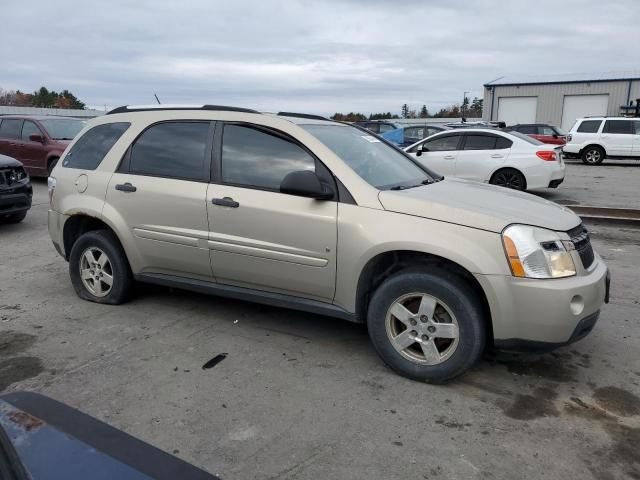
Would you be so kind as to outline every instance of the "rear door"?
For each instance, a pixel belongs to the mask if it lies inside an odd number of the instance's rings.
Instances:
[[[442,175],[454,175],[456,169],[455,164],[458,154],[458,148],[463,135],[462,133],[447,133],[427,140],[421,144],[423,148],[423,152],[419,157],[417,154],[417,147],[413,149],[409,152],[421,163],[438,173]]]
[[[465,135],[456,162],[455,176],[461,178],[477,181],[483,181],[488,180],[492,173],[500,167],[504,163],[510,152],[510,140],[503,137],[487,133],[474,133],[470,132]]]
[[[608,155],[628,157],[632,156],[635,133],[634,121],[630,120],[613,120],[606,120],[600,136],[601,141]]]
[[[226,284],[328,301],[333,300],[335,289],[337,235],[337,199],[323,201],[280,193],[279,188],[282,180],[290,171],[313,170],[329,183],[334,180],[326,168],[294,139],[278,131],[247,123],[226,123],[222,131],[216,133],[216,182],[208,186],[207,205],[210,231],[209,242],[213,272],[218,282]]]
[[[10,119],[6,118],[1,120],[0,127],[0,153],[17,159],[22,161],[17,144],[20,133],[23,120],[21,119]]]
[[[16,147],[20,152],[21,160],[28,169],[35,173],[39,173],[46,172],[46,157],[47,153],[42,142],[30,140],[30,135],[40,135],[44,140],[45,136],[37,125],[32,120],[24,120],[20,137],[16,143]]]
[[[121,218],[123,228],[127,228],[139,267],[137,273],[157,273],[176,276],[186,276],[212,280],[212,275],[209,256],[206,194],[209,177],[214,122],[180,120],[156,123],[150,126],[140,134],[127,151],[117,172],[112,175],[107,191],[105,210],[110,209]]]

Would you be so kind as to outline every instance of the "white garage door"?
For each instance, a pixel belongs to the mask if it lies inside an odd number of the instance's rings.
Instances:
[[[565,95],[564,100],[561,128],[565,131],[569,131],[577,118],[588,116],[603,116],[607,114],[609,97],[607,93],[602,95]]]
[[[498,120],[505,122],[508,126],[521,123],[535,123],[536,119],[537,103],[537,97],[500,97],[498,100]]]

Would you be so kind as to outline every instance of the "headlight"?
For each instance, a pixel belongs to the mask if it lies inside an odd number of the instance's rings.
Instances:
[[[523,225],[512,225],[503,231],[502,238],[507,257],[513,276],[543,279],[568,277],[577,274],[570,251],[575,249],[573,242],[562,240],[557,232],[541,228]]]
[[[9,174],[9,178],[8,179],[10,184],[13,183],[23,180],[28,177],[27,176],[26,171],[22,168],[21,167],[17,167],[17,168],[12,169]]]

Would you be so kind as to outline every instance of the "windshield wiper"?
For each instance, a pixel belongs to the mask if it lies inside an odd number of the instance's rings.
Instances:
[[[389,190],[395,190],[393,191],[402,190],[418,187],[434,183],[434,180],[430,179],[425,179],[418,184],[410,185],[398,185],[390,188]]]

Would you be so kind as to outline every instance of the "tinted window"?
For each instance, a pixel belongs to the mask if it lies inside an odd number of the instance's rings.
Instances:
[[[495,149],[496,137],[484,135],[467,135],[465,141],[463,149],[466,150],[490,150]]]
[[[405,128],[404,131],[405,140],[408,138],[412,138],[417,140],[425,137],[425,127],[411,127],[409,128]]]
[[[556,132],[551,127],[545,126],[540,126],[542,127],[538,127],[539,131],[539,134],[548,136],[552,136],[556,134]]]
[[[300,125],[328,147],[362,178],[371,185],[380,189],[387,189],[402,186],[414,186],[433,179],[426,171],[411,160],[401,152],[376,138],[355,128],[336,125]]]
[[[422,144],[430,151],[447,151],[456,150],[460,139],[460,135],[448,135],[450,136],[439,137],[428,141]]]
[[[168,122],[154,125],[149,128],[136,140],[131,149],[130,165],[129,172],[138,174],[192,180],[204,180],[204,172],[206,152],[210,122]]]
[[[536,134],[537,134],[537,127],[533,126],[520,126],[515,130],[523,134],[529,135]]]
[[[512,144],[513,145],[512,141],[504,137],[498,137],[496,143],[496,149],[506,149],[511,148]]]
[[[63,160],[63,167],[93,170],[97,167],[114,144],[127,129],[130,124],[122,122],[99,125],[90,129],[80,138],[76,142]]]
[[[586,120],[582,121],[577,130],[577,132],[584,133],[597,133],[599,129],[602,122],[601,120]]]
[[[543,145],[543,142],[540,141],[534,138],[522,133],[515,131],[510,131],[509,134],[522,140],[533,145]]]
[[[222,180],[226,183],[269,189],[279,191],[280,185],[284,177],[290,172],[303,170],[315,170],[315,161],[313,157],[295,143],[279,136],[248,127],[236,125],[226,125],[224,129],[222,155]]]
[[[396,128],[395,126],[387,124],[379,124],[379,133],[384,133],[388,131],[395,130]]]
[[[19,138],[20,131],[22,120],[16,119],[3,119],[0,125],[0,138],[6,138],[15,139]]]
[[[443,130],[438,128],[432,127],[427,127],[427,129],[425,137],[427,137],[439,132]]]
[[[48,133],[51,138],[59,140],[72,140],[83,128],[86,122],[85,120],[73,119],[45,119],[40,121],[40,122]]]
[[[635,128],[635,133],[636,135],[640,135],[640,121],[636,120],[635,122],[634,120]]]
[[[603,130],[603,133],[618,134],[631,134],[634,132],[633,123],[631,120],[606,120]]]
[[[25,141],[29,141],[30,135],[42,135],[40,130],[33,121],[25,120],[22,128],[21,139]]]
[[[373,123],[368,123],[365,128],[375,133],[379,133],[379,124]]]

